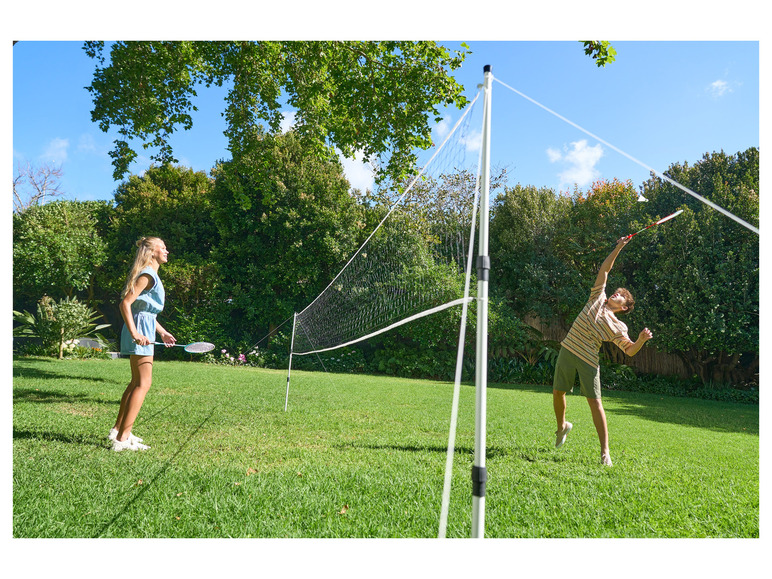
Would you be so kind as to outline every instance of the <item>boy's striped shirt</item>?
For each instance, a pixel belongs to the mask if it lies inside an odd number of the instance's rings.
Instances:
[[[563,347],[594,367],[599,367],[599,352],[603,341],[612,341],[623,351],[633,344],[628,335],[628,327],[618,319],[606,305],[605,285],[600,285],[592,288],[589,300],[572,325],[567,335],[561,343]]]

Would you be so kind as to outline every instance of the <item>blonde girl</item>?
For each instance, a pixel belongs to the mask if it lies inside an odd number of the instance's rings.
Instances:
[[[157,322],[156,317],[164,308],[165,292],[158,274],[159,266],[168,262],[168,251],[163,241],[156,237],[142,237],[137,242],[136,256],[121,297],[119,308],[124,321],[121,337],[121,353],[130,355],[131,380],[122,397],[116,422],[109,435],[114,451],[131,450],[145,450],[149,448],[141,439],[132,434],[132,428],[152,382],[152,374],[155,337],[157,333],[167,347],[173,346],[177,340]]]

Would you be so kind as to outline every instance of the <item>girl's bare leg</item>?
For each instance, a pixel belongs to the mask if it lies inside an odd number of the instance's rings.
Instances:
[[[130,360],[132,379],[124,395],[125,405],[122,398],[121,406],[123,415],[120,416],[121,410],[119,410],[120,423],[117,427],[118,431],[117,440],[122,442],[128,439],[137,416],[142,406],[145,397],[150,388],[152,380],[153,356],[139,356],[131,355]]]

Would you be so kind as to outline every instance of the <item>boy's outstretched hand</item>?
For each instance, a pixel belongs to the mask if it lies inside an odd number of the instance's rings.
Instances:
[[[633,356],[642,348],[646,341],[653,338],[653,334],[648,328],[644,328],[640,333],[637,341],[629,345],[625,352],[629,356]]]

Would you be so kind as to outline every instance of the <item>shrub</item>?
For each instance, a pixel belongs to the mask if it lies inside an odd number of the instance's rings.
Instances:
[[[106,343],[105,339],[96,332],[109,326],[109,324],[95,324],[100,315],[74,298],[65,298],[56,302],[48,296],[44,296],[38,303],[36,316],[26,311],[21,312],[13,311],[14,320],[20,324],[13,332],[13,336],[20,337],[40,338],[43,349],[47,355],[55,355],[61,360],[64,356],[64,351],[66,346],[74,345],[76,340],[87,337],[91,337],[102,343]]]

